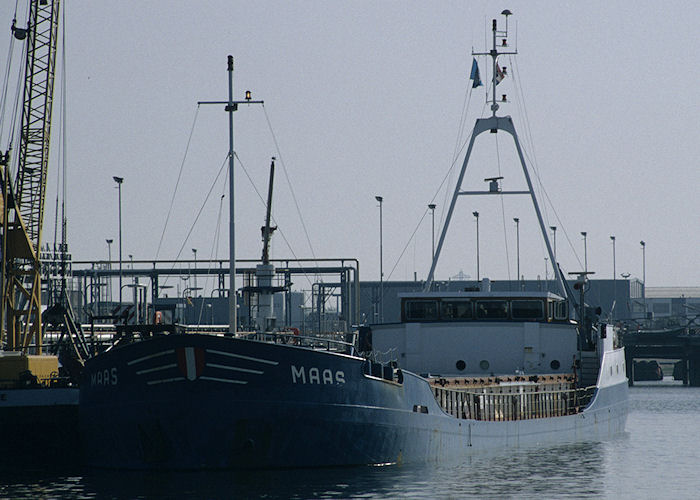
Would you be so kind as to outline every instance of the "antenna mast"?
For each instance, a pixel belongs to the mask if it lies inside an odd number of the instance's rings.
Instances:
[[[424,290],[429,291],[433,283],[435,270],[445,238],[454,210],[458,196],[463,195],[530,195],[531,199],[554,273],[559,290],[564,297],[568,296],[554,256],[524,157],[512,118],[508,116],[497,116],[497,112],[500,106],[496,98],[496,87],[506,75],[506,67],[500,68],[497,60],[499,55],[516,55],[518,50],[510,51],[505,50],[499,51],[499,47],[508,48],[508,17],[513,13],[507,9],[500,13],[506,18],[505,30],[498,30],[496,19],[492,20],[492,49],[488,52],[472,52],[473,56],[492,56],[492,79],[491,100],[486,99],[491,105],[492,117],[477,119],[472,134],[448,211]],[[461,188],[476,137],[485,132],[497,133],[499,129],[509,133],[513,138],[528,189],[517,191],[503,191],[500,183],[503,177],[492,177],[484,180],[490,184],[487,191],[462,191]],[[500,102],[508,102],[504,93]]]
[[[492,56],[492,97],[489,101],[487,97],[487,103],[491,102],[492,117],[496,117],[496,112],[500,107],[496,98],[496,87],[506,75],[506,67],[501,69],[498,65],[497,59],[499,55],[516,55],[518,51],[499,51],[498,48],[497,38],[501,37],[501,43],[500,47],[504,48],[509,47],[508,42],[508,17],[513,14],[510,10],[506,9],[500,13],[505,17],[505,30],[497,30],[497,19],[492,19],[492,49],[488,52],[476,52],[472,51],[473,56]],[[507,102],[504,94],[502,102]]]

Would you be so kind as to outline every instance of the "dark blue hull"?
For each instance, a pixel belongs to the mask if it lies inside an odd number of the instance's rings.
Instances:
[[[88,361],[81,384],[80,421],[86,461],[89,465],[112,468],[163,468],[172,469],[302,467],[408,462],[456,458],[480,449],[603,438],[624,429],[627,389],[619,385],[599,391],[589,410],[580,415],[523,421],[489,422],[456,419],[444,413],[437,404],[426,380],[406,372],[396,381],[366,375],[366,361],[358,357],[285,345],[205,335],[171,335],[122,346]]]

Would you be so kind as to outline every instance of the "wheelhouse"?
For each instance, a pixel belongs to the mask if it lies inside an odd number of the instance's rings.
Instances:
[[[503,293],[492,292],[484,294],[452,293],[442,294],[429,293],[405,295],[401,297],[401,322],[448,322],[471,321],[505,321],[528,322],[569,322],[569,308],[566,300],[553,293],[536,293],[522,292],[516,295]]]

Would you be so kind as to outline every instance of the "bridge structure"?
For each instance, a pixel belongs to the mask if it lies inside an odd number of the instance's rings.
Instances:
[[[700,386],[700,331],[683,328],[671,330],[645,330],[624,332],[620,337],[625,348],[627,375],[632,386],[634,378],[634,359],[665,359],[681,361],[681,372],[684,385]]]

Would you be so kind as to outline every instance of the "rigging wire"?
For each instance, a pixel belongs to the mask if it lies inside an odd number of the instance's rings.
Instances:
[[[535,153],[534,142],[532,138],[530,123],[525,104],[524,94],[522,90],[521,80],[514,75],[513,79],[517,83],[516,90],[522,96],[518,100],[519,104],[522,104],[522,110],[521,114],[524,118],[526,137],[532,151],[532,157],[531,159],[527,149],[524,147],[524,154],[533,168],[542,197],[548,202],[544,205],[545,211],[545,219],[549,218],[546,209],[548,204],[572,251],[575,258],[580,266],[583,267],[582,262],[559,215],[544,185],[540,176]],[[519,74],[517,66],[516,59],[510,58],[510,62],[515,74]]]
[[[218,259],[221,236],[222,217],[224,212],[224,201],[226,197],[226,190],[228,183],[227,177],[222,184],[222,191],[219,197],[219,205],[214,233],[214,237],[210,251],[209,260],[210,264]],[[217,288],[215,286],[215,276],[210,265],[210,267],[207,269],[207,273],[204,278],[205,282],[203,289],[206,289],[207,284],[211,279],[212,297],[214,292]],[[204,307],[204,301],[201,301],[197,325],[201,325],[202,316]]]
[[[388,281],[391,277],[394,271],[400,262],[403,256],[417,232],[420,226],[428,213],[429,209],[427,207],[423,213],[423,214],[410,237],[403,249],[397,260],[391,270],[386,280]]]
[[[170,204],[157,249],[155,259],[157,260],[162,246],[165,234],[174,204],[177,192],[181,179],[190,146],[196,123],[200,106],[198,105],[196,109],[191,128],[186,146],[181,163],[173,194],[171,199]]]
[[[218,250],[220,242],[221,230],[221,224],[224,205],[223,203],[225,198],[225,191],[227,184],[226,180],[222,185],[222,194],[220,195],[216,226],[214,234],[214,238],[210,252],[209,262],[211,262],[218,259]],[[205,277],[205,288],[207,280],[212,280],[212,295],[214,288],[214,283],[213,281],[215,277],[210,266],[207,271],[207,275]],[[200,326],[204,307],[204,301],[201,301],[197,325]]]
[[[510,283],[511,277],[510,264],[508,243],[506,222],[505,213],[504,196],[502,193],[500,196],[501,209],[502,221],[503,225],[504,245],[506,256],[506,267],[508,275],[508,279]],[[500,177],[502,175],[501,170],[500,152],[498,138],[498,134],[494,134],[495,138],[496,150],[498,173]]]
[[[522,90],[522,84],[519,75],[519,70],[517,66],[517,60],[509,56],[509,62],[511,66],[515,91],[517,96],[516,101],[518,108],[518,112],[522,119],[524,126],[523,138],[524,142],[522,149],[523,153],[535,176],[535,182],[533,189],[536,187],[539,193],[539,198],[544,199],[546,193],[539,171],[531,128],[529,118],[525,104],[524,94]],[[542,205],[543,212],[543,216],[546,226],[549,226],[549,216],[547,204]],[[541,254],[547,255],[543,239],[538,239]],[[529,152],[532,151],[532,156]]]
[[[14,33],[11,33],[10,38],[10,42],[8,48],[8,53],[6,61],[6,67],[2,87],[2,93],[0,99],[0,140],[2,137],[4,122],[7,94],[9,87],[9,80],[12,69],[12,64],[14,49],[14,44],[15,38]],[[16,25],[19,0],[16,0],[13,16],[12,26]],[[8,149],[10,148],[13,135],[12,133],[8,138]],[[15,103],[18,98],[19,100],[19,95],[16,93]],[[15,116],[13,111],[13,122]]]
[[[14,50],[14,36],[11,36],[10,44],[9,45],[5,72],[2,85],[2,93],[0,99],[0,137],[1,139],[4,126],[4,122],[7,94],[9,87],[9,79],[12,68],[12,57]]]
[[[220,237],[221,219],[223,207],[223,201],[226,196],[222,194],[220,197],[220,201],[217,216],[217,222],[209,254],[209,263],[213,262],[217,253],[217,250]],[[212,291],[214,288],[213,283],[214,273],[213,275],[211,265],[208,265],[207,272],[204,277],[205,283],[202,289],[206,290],[206,285],[212,280]],[[197,325],[201,325],[204,306],[204,301],[202,300],[200,304]],[[225,190],[226,185],[225,181],[223,184]]]
[[[173,264],[169,271],[173,271],[177,263],[177,261],[182,253],[198,221],[201,216],[205,206],[221,175],[227,165],[229,155],[228,152],[220,168],[215,177],[209,190],[206,195],[204,200],[197,213],[197,214],[188,231],[177,254],[173,260]],[[169,276],[165,279],[164,283],[167,283]]]

